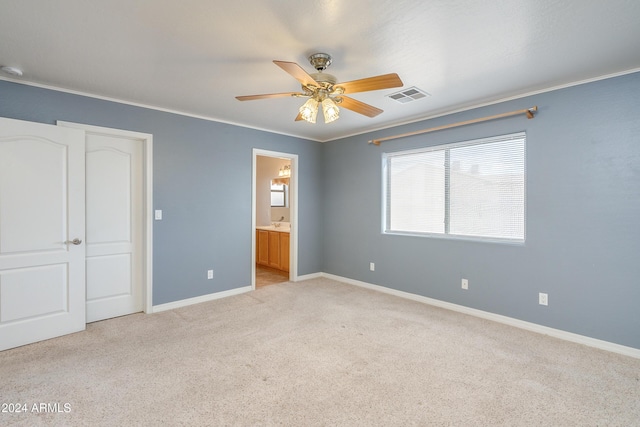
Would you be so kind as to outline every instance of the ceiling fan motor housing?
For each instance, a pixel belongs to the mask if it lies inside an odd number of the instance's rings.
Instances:
[[[326,87],[329,85],[335,85],[337,81],[336,77],[332,75],[327,73],[323,73],[319,72],[320,73],[314,73],[309,75],[316,81]]]

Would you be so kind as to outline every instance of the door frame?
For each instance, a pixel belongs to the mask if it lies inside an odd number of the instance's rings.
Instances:
[[[111,128],[64,121],[56,121],[57,126],[79,129],[95,134],[99,134],[141,140],[143,148],[143,242],[142,246],[143,250],[142,256],[143,274],[142,293],[143,291],[143,311],[146,313],[153,313],[153,282],[152,278],[153,270],[153,179],[153,135],[150,134]]]
[[[252,210],[251,239],[252,243],[251,248],[251,287],[255,291],[256,259],[256,205],[257,157],[260,156],[285,159],[291,161],[291,173],[289,189],[290,195],[290,263],[289,280],[295,282],[298,277],[298,155],[296,154],[272,151],[257,148],[253,148],[252,175]]]

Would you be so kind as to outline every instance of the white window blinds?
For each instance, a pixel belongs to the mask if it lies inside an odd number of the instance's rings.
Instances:
[[[388,233],[417,234],[438,234],[463,237],[518,241],[525,241],[525,133],[514,134],[416,150],[384,154],[383,160],[385,181],[384,186],[385,195],[384,230]]]

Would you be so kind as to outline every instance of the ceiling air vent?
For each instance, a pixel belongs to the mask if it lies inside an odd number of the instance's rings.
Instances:
[[[398,102],[403,104],[407,103],[423,98],[430,96],[430,94],[415,87],[411,87],[395,93],[386,96]]]

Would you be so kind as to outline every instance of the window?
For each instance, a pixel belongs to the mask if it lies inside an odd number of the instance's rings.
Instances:
[[[525,239],[525,133],[514,134],[433,147],[417,150],[383,154],[384,200],[384,233],[423,235],[440,235],[521,242]]]
[[[271,186],[271,207],[287,207],[287,185],[282,183],[276,183],[272,181]]]

